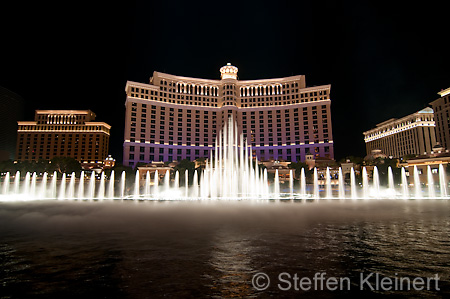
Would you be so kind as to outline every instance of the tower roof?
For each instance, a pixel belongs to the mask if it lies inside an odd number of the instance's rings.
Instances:
[[[221,79],[237,79],[237,75],[238,69],[237,67],[231,65],[231,63],[227,63],[227,65],[220,68],[221,75]]]

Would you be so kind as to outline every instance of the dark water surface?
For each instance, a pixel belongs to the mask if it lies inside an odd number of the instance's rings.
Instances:
[[[35,202],[0,203],[0,298],[131,298],[274,297],[291,297],[328,298],[348,296],[430,298],[450,297],[450,201],[398,201],[297,203],[208,202],[85,202],[33,201]],[[422,291],[372,290],[367,285],[361,290],[361,273],[366,276],[372,272],[380,273],[381,277],[424,277],[439,275],[438,292],[433,281],[431,289]],[[302,290],[281,291],[277,285],[288,286],[277,278],[283,271],[289,275],[312,279],[316,273],[326,272],[325,277],[347,278],[351,282],[350,291],[346,286],[341,290]],[[259,272],[265,272],[272,282],[266,290],[258,291],[252,285],[252,277]]]

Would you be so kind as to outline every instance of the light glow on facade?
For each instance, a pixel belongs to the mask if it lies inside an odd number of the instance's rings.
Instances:
[[[372,150],[379,149],[386,155],[396,157],[401,157],[408,154],[413,154],[417,155],[431,152],[432,148],[436,144],[435,133],[435,125],[433,109],[429,108],[425,108],[415,113],[399,119],[392,119],[378,124],[375,128],[363,133],[366,146],[367,154],[371,154]]]
[[[281,78],[254,80],[237,80],[237,68],[231,65],[220,68],[221,80],[203,79],[171,75],[155,71],[148,84],[128,81],[125,88],[126,94],[126,115],[124,141],[124,155],[123,160],[125,165],[135,166],[138,162],[147,163],[154,161],[172,161],[184,159],[193,160],[200,157],[208,158],[214,149],[215,140],[228,117],[232,116],[237,123],[237,127],[254,151],[254,155],[260,160],[280,159],[288,161],[303,161],[308,152],[315,156],[333,159],[334,155],[332,135],[330,85],[306,87],[304,75]]]

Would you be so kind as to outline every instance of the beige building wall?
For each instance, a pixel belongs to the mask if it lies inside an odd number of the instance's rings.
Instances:
[[[55,157],[71,157],[81,162],[102,162],[107,157],[109,145],[110,130],[111,126],[103,122],[95,122],[95,114],[89,110],[36,110],[35,121],[19,121],[17,135],[16,160],[21,161],[36,161],[42,159],[49,160]]]
[[[441,97],[430,103],[432,107],[434,112],[436,127],[436,139],[443,147],[448,148],[450,147],[450,88],[437,92]]]
[[[424,109],[400,119],[391,119],[377,125],[374,129],[364,132],[364,138],[366,145],[366,151],[368,156],[374,149],[379,149],[388,156],[399,158],[408,155],[419,155],[428,154],[432,151],[432,147],[436,144],[434,114],[431,108]]]
[[[237,68],[231,65],[227,65],[221,68],[221,80],[198,79],[154,72],[149,84],[128,81],[125,89],[127,96],[125,105],[126,109],[126,117],[124,135],[124,164],[133,166],[140,162],[148,163],[152,161],[174,161],[184,159],[193,160],[200,157],[209,157],[220,131],[231,114],[236,122],[239,132],[243,134],[258,160],[279,159],[290,161],[304,161],[307,152],[319,157],[334,158],[331,114],[330,85],[306,87],[304,75],[281,78],[258,80],[237,80]]]

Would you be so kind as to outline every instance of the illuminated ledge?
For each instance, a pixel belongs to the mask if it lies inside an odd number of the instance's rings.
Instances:
[[[97,126],[103,126],[107,128],[107,129],[111,129],[111,126],[108,124],[104,122],[85,122],[84,125]]]
[[[449,94],[450,94],[450,87],[446,89],[439,92],[437,93],[442,97],[443,97]]]
[[[370,137],[365,137],[364,139],[366,143],[382,138],[404,131],[412,129],[416,127],[435,127],[435,125],[434,121],[430,121],[426,122],[414,122],[400,128],[396,128],[396,129],[381,133],[375,135]]]
[[[41,114],[48,115],[46,114],[57,115],[79,115],[84,114],[86,115],[91,114],[95,114],[90,110],[36,110],[36,114]]]
[[[18,129],[17,132],[25,132],[32,133],[36,132],[51,133],[92,133],[105,133],[106,135],[110,135],[110,133],[106,131],[102,130],[72,130],[68,129],[54,130],[39,130],[27,129],[29,130],[23,129]]]
[[[217,101],[217,107],[213,106],[197,105],[193,104],[183,104],[179,103],[167,102],[151,99],[146,99],[134,96],[128,95],[127,94],[126,103],[130,100],[134,100],[132,102],[144,103],[153,105],[169,107],[176,108],[180,108],[180,106],[188,107],[193,109],[206,110],[217,110],[224,109],[235,108],[239,110],[244,109],[248,111],[252,109],[257,110],[272,110],[285,107],[289,107],[302,106],[300,107],[309,106],[317,106],[317,103],[331,102],[331,98],[323,99],[315,101],[308,101],[296,103],[291,103],[276,105],[271,102],[274,105],[269,105],[253,106],[245,107],[234,105],[226,105],[219,106]],[[290,99],[285,101],[291,101]],[[212,104],[214,102],[208,102]]]
[[[262,146],[258,144],[253,147],[249,145],[248,147],[253,148],[269,148],[288,147],[303,146],[323,144],[325,145],[328,144],[333,144],[333,140],[327,141],[329,142],[320,141],[317,143],[311,142],[308,144],[303,143],[297,144],[293,144],[289,145],[285,144],[279,145],[271,145],[273,146],[268,145],[264,145]],[[209,144],[208,146],[201,145],[195,146],[197,145],[187,145],[183,143],[182,145],[178,145],[176,144],[170,145],[167,143],[162,144],[160,143],[150,143],[148,140],[143,143],[138,140],[131,142],[131,141],[127,139],[128,140],[124,140],[124,143],[141,144],[149,144],[153,146],[155,145],[158,146],[165,146],[186,147],[207,147],[211,148],[216,146],[214,145]]]

